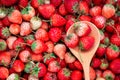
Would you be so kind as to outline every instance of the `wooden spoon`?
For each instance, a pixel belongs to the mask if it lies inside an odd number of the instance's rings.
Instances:
[[[93,36],[95,40],[95,42],[93,46],[90,50],[86,51],[81,51],[78,47],[74,48],[69,48],[72,53],[81,63],[83,67],[85,78],[85,80],[90,80],[90,74],[89,76],[90,67],[90,63],[99,45],[100,41],[100,35],[99,31],[95,25],[90,22],[86,21],[82,21],[74,23],[69,29],[68,28],[67,35],[70,33],[73,33],[74,31],[74,25],[82,23],[85,23],[90,26],[91,30],[91,34],[90,32],[89,36]]]

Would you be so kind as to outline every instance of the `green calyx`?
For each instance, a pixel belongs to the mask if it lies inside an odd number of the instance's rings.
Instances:
[[[29,62],[25,65],[25,69],[23,70],[27,73],[30,73],[34,67],[35,64],[31,61]]]
[[[106,4],[103,6],[114,9],[115,11],[115,7],[111,4]]]
[[[12,8],[11,6],[8,10],[9,17],[11,14],[14,10],[13,6]]]
[[[100,44],[99,47],[106,48],[104,47],[108,47],[104,44]]]
[[[77,13],[78,12],[79,6],[78,2],[74,3],[74,6],[72,8],[74,13]]]
[[[6,27],[2,29],[2,35],[6,37],[7,39],[10,35],[10,32],[8,28],[9,27]]]
[[[80,50],[85,50],[83,45],[80,41],[79,43],[79,46]]]
[[[8,14],[6,13],[8,13],[8,9],[4,7],[1,7],[0,9],[0,13]]]
[[[65,68],[64,67],[63,72],[65,76],[70,76],[70,72],[71,73],[69,69]]]
[[[31,9],[30,5],[29,7],[28,5],[27,7],[23,9],[21,13],[24,14],[29,14],[29,12]]]
[[[39,65],[39,63],[37,63],[32,70],[32,75],[36,76],[37,78],[38,76],[38,74],[40,70]]]
[[[109,45],[110,41],[108,37],[105,37],[104,42],[105,45]]]
[[[119,47],[118,47],[115,45],[111,44],[109,47],[114,50],[114,51],[119,52]]]
[[[108,75],[104,78],[107,80],[114,80],[111,75]]]
[[[44,2],[44,0],[38,0],[39,5],[40,4],[43,4]]]
[[[35,40],[34,35],[29,35],[25,37],[24,38],[25,41],[30,40]]]
[[[18,74],[15,74],[15,76],[14,80],[20,80],[20,76],[19,78]]]
[[[31,46],[31,49],[34,51],[36,49],[37,43],[38,42],[33,42]]]
[[[55,53],[46,53],[44,57],[44,60],[43,60],[45,64],[46,60],[48,60],[52,58],[56,58],[54,54]]]
[[[0,42],[0,51],[2,51],[6,50],[7,45],[5,41],[1,41],[3,42]]]

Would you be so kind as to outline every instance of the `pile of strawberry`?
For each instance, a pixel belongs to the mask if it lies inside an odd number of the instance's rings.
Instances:
[[[82,67],[80,62],[74,57],[70,51],[67,46],[75,47],[78,42],[76,44],[76,38],[73,33],[70,40],[66,40],[66,33],[70,26],[74,23],[78,21],[89,21],[96,25],[99,30],[101,34],[101,40],[98,48],[93,59],[92,59],[90,71],[90,76],[91,80],[120,80],[120,0],[0,0],[0,80],[84,80],[84,76]],[[81,49],[85,50],[89,50],[89,46],[93,45],[94,39],[90,43],[91,38],[86,38],[82,40],[82,45]],[[84,26],[83,28],[77,28],[81,30],[79,33],[76,28],[76,34],[84,36],[90,32],[89,26],[87,30]],[[87,46],[85,45],[87,40]],[[71,41],[69,42],[66,41]]]

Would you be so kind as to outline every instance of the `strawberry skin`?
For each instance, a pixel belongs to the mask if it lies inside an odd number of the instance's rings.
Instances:
[[[102,11],[101,7],[99,6],[95,6],[91,8],[90,11],[90,15],[93,16],[97,16],[101,15]]]
[[[28,0],[19,0],[19,4],[18,2],[19,7],[23,7],[21,8],[25,7],[24,8],[28,5]]]
[[[71,72],[71,80],[82,80],[82,76],[84,75],[81,74],[83,73],[78,70],[75,70]]]
[[[45,75],[43,80],[57,80],[57,75],[56,74],[51,72],[47,72],[46,75]]]
[[[0,67],[0,79],[5,80],[9,75],[9,70],[5,67]]]
[[[110,39],[110,41],[111,43],[116,45],[119,46],[120,46],[120,37],[115,34],[113,34]]]
[[[37,8],[41,5],[43,4],[43,0],[31,0],[31,3],[30,3],[32,7]]]
[[[50,0],[50,3],[56,7],[58,7],[62,2],[62,0]]]
[[[17,0],[1,0],[2,5],[9,6],[11,6],[17,2]]]

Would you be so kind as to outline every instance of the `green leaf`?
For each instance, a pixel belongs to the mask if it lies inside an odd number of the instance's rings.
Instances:
[[[29,12],[31,9],[30,5],[29,7],[28,5],[27,7],[23,9],[21,13],[24,14],[29,14]]]
[[[28,62],[25,66],[24,72],[25,70],[26,73],[30,73],[33,68],[34,68],[35,64],[32,62]]]
[[[37,78],[38,76],[38,74],[40,70],[39,65],[39,63],[37,63],[32,70],[32,75],[36,76]]]
[[[43,4],[44,2],[44,0],[38,0],[39,5],[40,4]]]
[[[19,74],[15,74],[15,79],[13,80],[20,80],[19,76],[17,75]]]
[[[119,11],[116,13],[118,17],[119,15],[120,17],[120,11]]]
[[[31,49],[34,51],[36,49],[37,43],[38,42],[33,42],[31,46]]]

